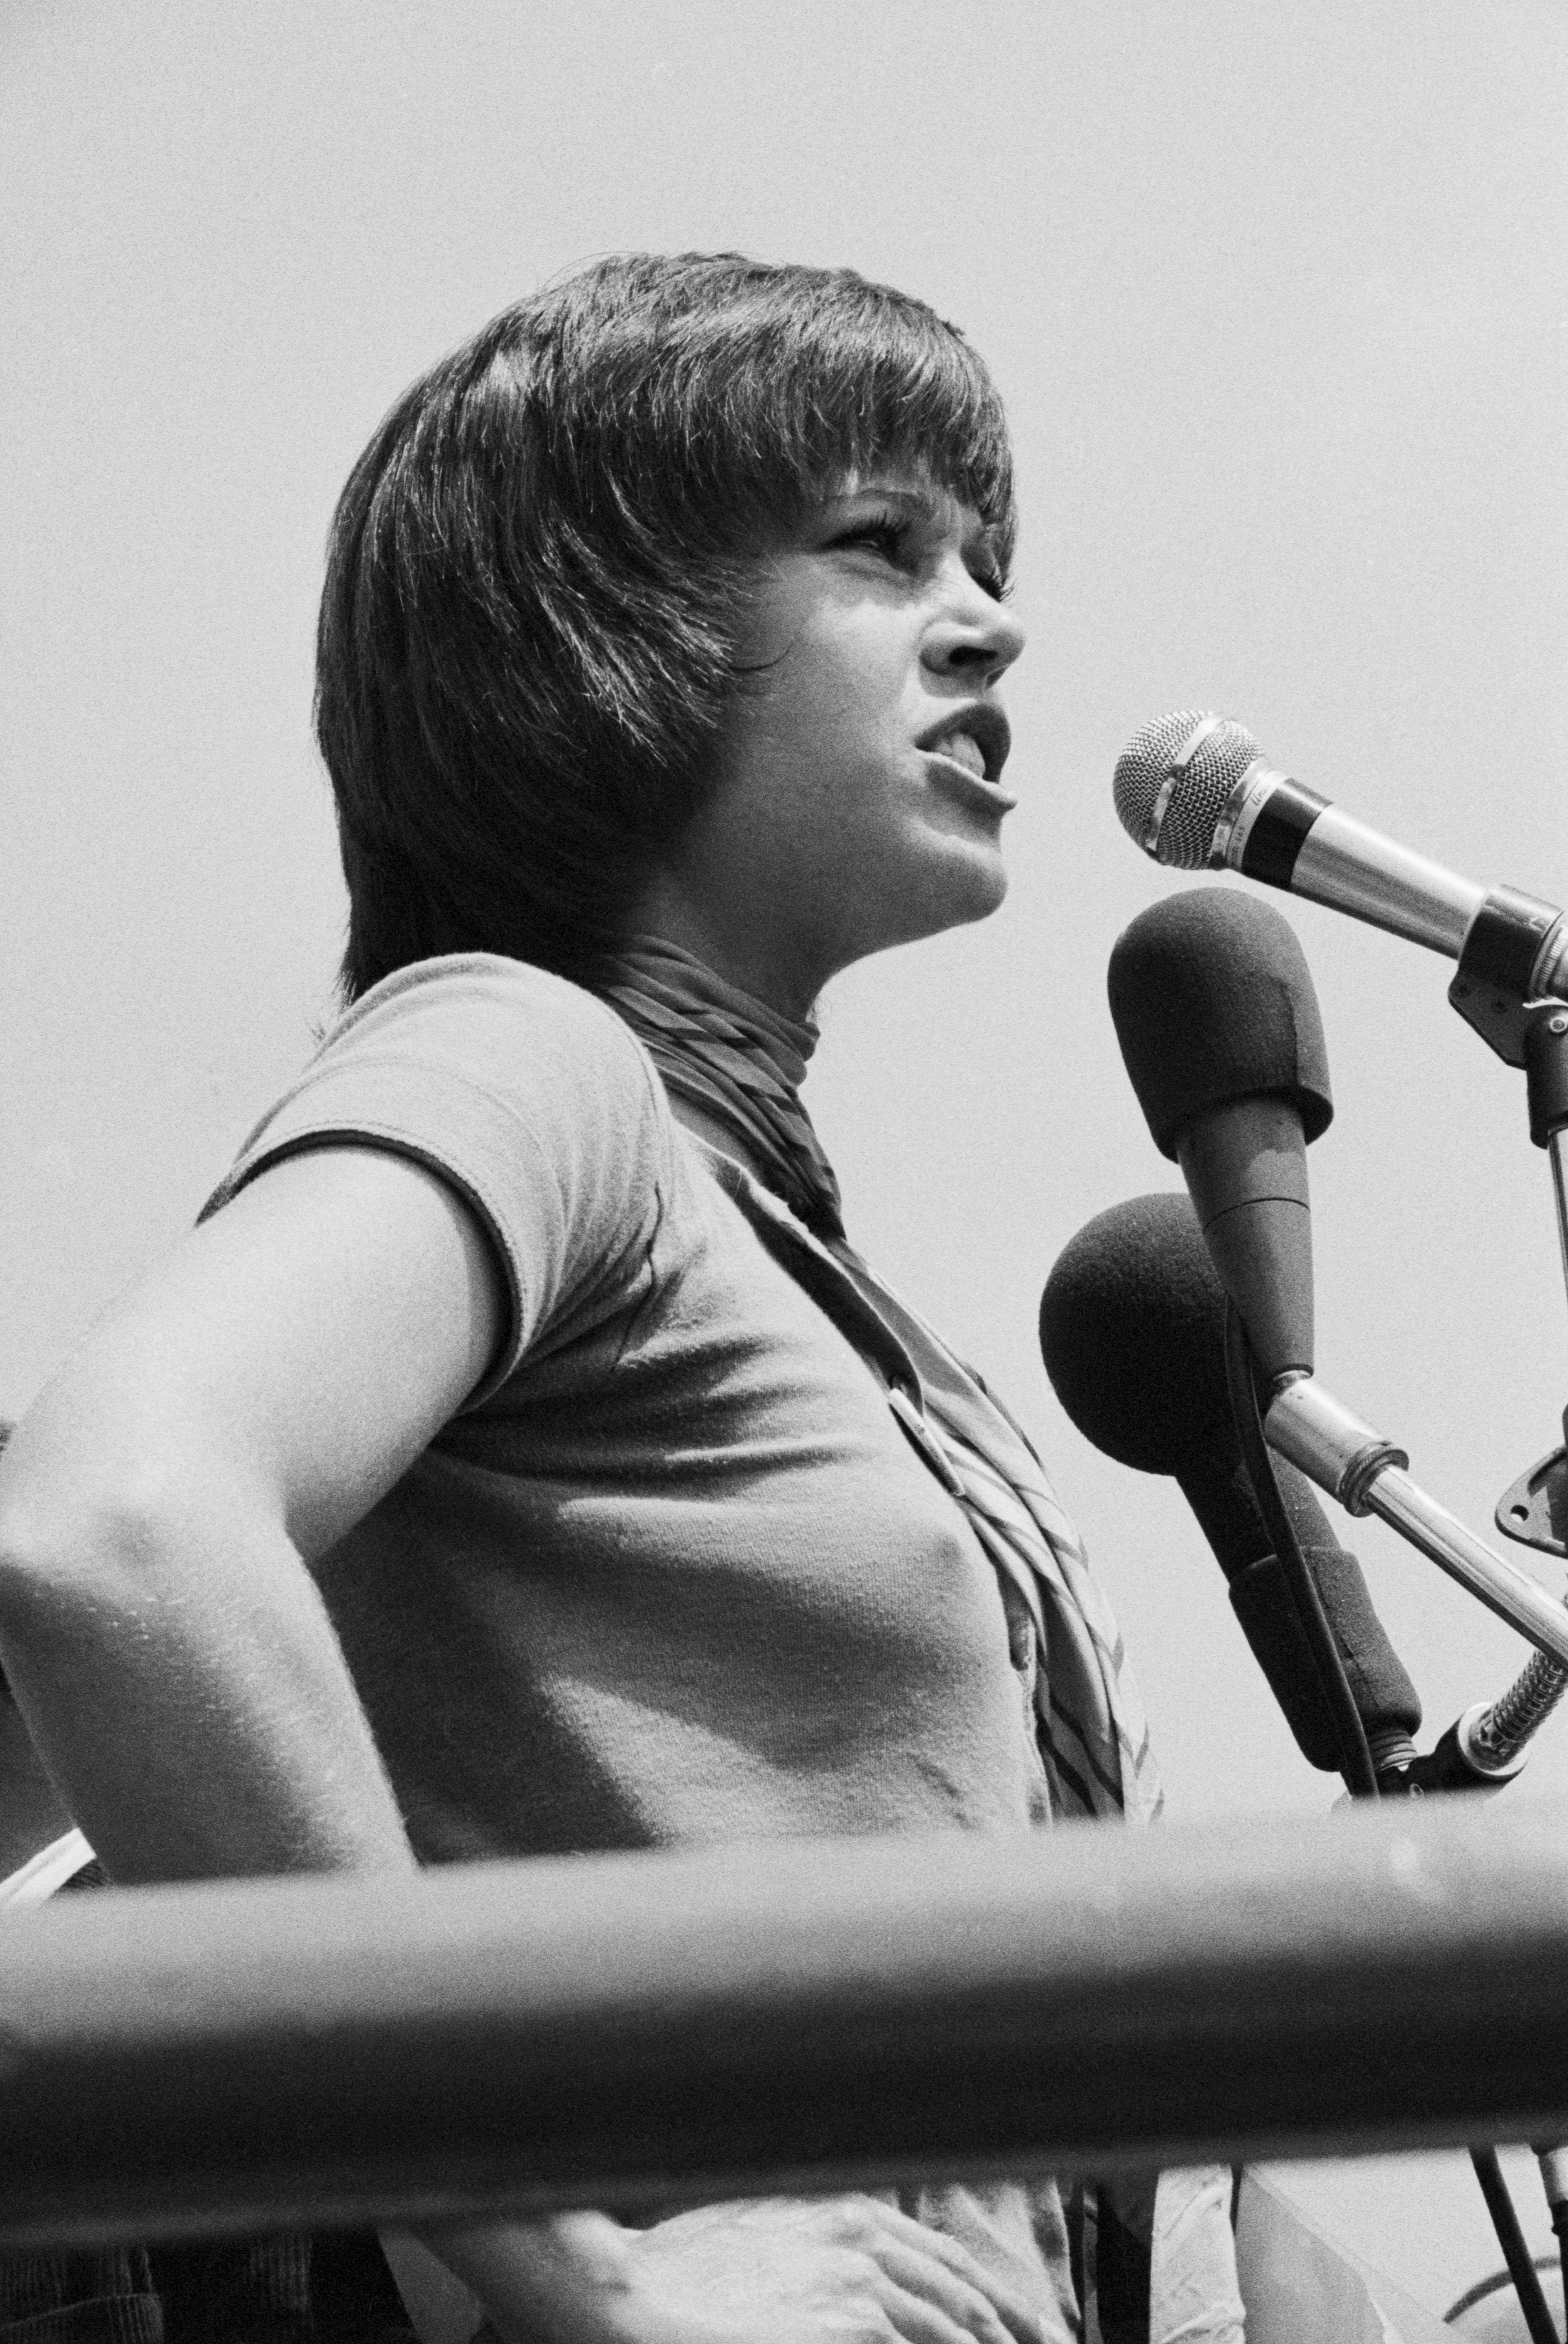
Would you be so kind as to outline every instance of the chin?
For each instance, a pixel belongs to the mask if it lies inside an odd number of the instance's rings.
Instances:
[[[915,916],[906,935],[909,941],[986,919],[1000,908],[1008,892],[1009,876],[1000,848],[992,844],[946,856],[917,905],[910,905]]]
[[[953,905],[943,925],[967,924],[988,917],[1000,906],[1008,891],[1010,875],[999,844],[991,844],[961,855],[950,874],[948,892]]]

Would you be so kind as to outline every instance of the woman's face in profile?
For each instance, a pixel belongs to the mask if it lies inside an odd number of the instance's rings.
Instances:
[[[1000,599],[1001,581],[990,536],[976,513],[920,472],[899,467],[849,479],[811,510],[799,530],[763,561],[740,644],[748,676],[725,726],[716,789],[676,852],[685,886],[697,885],[709,904],[794,947],[809,996],[828,975],[865,954],[986,915],[1000,903],[1007,884],[1000,834],[1014,801],[1000,784],[1010,736],[996,687],[1024,643],[1021,629]]]

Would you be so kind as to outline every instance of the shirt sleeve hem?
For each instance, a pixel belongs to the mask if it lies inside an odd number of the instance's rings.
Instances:
[[[331,1069],[286,1104],[239,1158],[202,1208],[198,1220],[210,1218],[263,1171],[292,1156],[332,1147],[370,1147],[417,1162],[462,1198],[478,1220],[500,1268],[506,1291],[507,1323],[491,1364],[457,1413],[467,1413],[490,1398],[514,1370],[545,1312],[546,1298],[530,1292],[521,1250],[493,1167],[525,1150],[549,1177],[537,1141],[513,1111],[477,1084],[430,1063],[384,1059],[377,1066],[361,1060],[342,1074],[352,1080],[356,1101],[337,1106],[330,1096],[339,1086]],[[417,1128],[388,1095],[413,1077],[418,1085],[420,1121]]]

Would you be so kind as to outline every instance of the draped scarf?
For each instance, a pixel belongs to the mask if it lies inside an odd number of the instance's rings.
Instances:
[[[823,1277],[855,1297],[913,1365],[918,1389],[887,1382],[888,1402],[921,1456],[960,1505],[998,1574],[1010,1620],[1020,1601],[1035,1628],[1035,1728],[1054,1815],[1155,1820],[1163,1805],[1141,1701],[1109,1603],[1089,1570],[1082,1543],[1026,1436],[974,1372],[870,1268],[846,1238],[839,1184],[798,1092],[819,1036],[814,1023],[789,1019],[723,979],[690,953],[654,936],[631,937],[597,987],[642,1040],[672,1097],[686,1101],[738,1141],[748,1164],[709,1147],[715,1168],[751,1217],[789,1240],[785,1257],[797,1278],[844,1324]],[[1081,2184],[1073,2190],[1074,2262],[1087,2344],[1241,2344],[1243,2327],[1229,2215],[1231,2177],[1219,2167]]]
[[[789,1019],[719,977],[692,955],[657,937],[632,937],[599,988],[646,1045],[671,1096],[687,1100],[736,1136],[770,1193],[797,1224],[799,1242],[824,1254],[902,1345],[919,1375],[919,1399],[892,1389],[889,1404],[962,1509],[1010,1596],[1028,1608],[1041,1662],[1035,1678],[1037,1734],[1056,1815],[1156,1817],[1162,1802],[1141,1702],[1110,1604],[1089,1570],[1082,1543],[1029,1441],[983,1383],[865,1263],[845,1237],[839,1187],[798,1092],[818,1037],[814,1025]]]

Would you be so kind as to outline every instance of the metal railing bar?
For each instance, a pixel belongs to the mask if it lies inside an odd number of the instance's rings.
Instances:
[[[1022,1840],[976,1835],[798,1843],[444,1869],[412,1881],[313,1879],[99,1893],[0,1923],[0,2245],[48,2244],[584,2203],[619,2208],[784,2187],[829,2188],[905,2177],[1365,2152],[1568,2134],[1568,1810],[1452,1801],[1442,1807],[1140,1832],[1079,1824]]]

